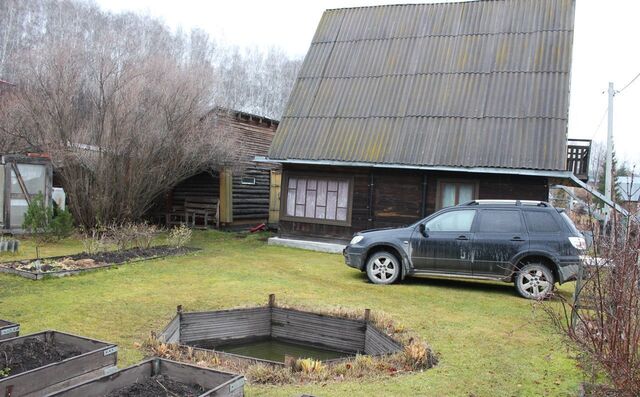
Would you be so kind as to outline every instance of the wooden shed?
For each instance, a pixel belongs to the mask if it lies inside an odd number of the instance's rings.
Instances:
[[[186,223],[195,227],[218,228],[236,228],[268,222],[270,211],[270,185],[272,180],[279,180],[280,166],[272,163],[263,163],[254,161],[255,156],[265,156],[268,150],[278,125],[278,121],[253,114],[216,107],[212,112],[213,117],[217,117],[217,128],[226,128],[233,136],[238,147],[238,154],[231,164],[223,168],[204,170],[177,184],[165,195],[160,218],[167,225]]]

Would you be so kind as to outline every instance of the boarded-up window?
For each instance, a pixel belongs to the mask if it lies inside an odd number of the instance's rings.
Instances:
[[[343,222],[348,223],[349,209],[350,185],[349,180],[303,177],[293,176],[288,179],[285,209],[285,215],[289,217],[306,218],[320,221]]]

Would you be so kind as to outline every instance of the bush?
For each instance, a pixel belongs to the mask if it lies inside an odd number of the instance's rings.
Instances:
[[[105,238],[97,229],[93,229],[89,232],[84,231],[82,238],[82,243],[84,248],[84,252],[91,254],[97,253],[105,250],[107,243]]]
[[[43,193],[37,193],[31,200],[28,206],[23,223],[23,228],[29,232],[35,235],[38,240],[49,240],[50,238],[61,239],[70,236],[73,232],[74,228],[73,223],[73,218],[70,212],[65,210],[53,210],[52,205],[45,205]]]
[[[167,245],[172,247],[179,248],[183,247],[188,244],[192,237],[192,230],[185,225],[181,225],[173,229],[169,233],[166,240]]]
[[[146,249],[151,247],[154,239],[161,231],[156,225],[152,225],[145,223],[131,223],[119,224],[112,224],[108,226],[106,231],[107,239],[115,245],[119,251],[129,248],[137,247]]]
[[[49,225],[50,232],[56,239],[60,239],[68,237],[73,233],[74,229],[74,225],[73,218],[70,212],[66,210],[60,210],[54,211],[54,216]]]
[[[42,193],[39,193],[33,197],[32,197],[24,217],[23,228],[37,237],[41,238],[45,238],[49,230],[49,225],[53,217],[53,211],[50,205],[46,207]]]

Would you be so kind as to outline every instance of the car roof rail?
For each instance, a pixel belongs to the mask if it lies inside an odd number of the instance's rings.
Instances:
[[[473,200],[460,204],[460,206],[488,205],[510,205],[521,206],[525,205],[529,206],[548,207],[552,207],[549,203],[544,201],[528,200],[520,200],[498,199],[484,199],[480,200]]]

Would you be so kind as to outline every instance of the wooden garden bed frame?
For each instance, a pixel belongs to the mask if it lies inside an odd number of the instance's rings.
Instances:
[[[0,340],[12,338],[19,336],[20,325],[18,323],[14,323],[9,321],[0,319]]]
[[[101,397],[145,379],[159,375],[164,375],[176,381],[188,384],[197,384],[208,390],[198,397],[212,396],[221,397],[239,397],[244,396],[244,387],[245,381],[243,376],[200,367],[160,358],[153,358],[135,365],[95,379],[84,382],[48,395],[45,397]]]
[[[0,396],[18,397],[23,396],[42,396],[99,376],[112,372],[116,369],[118,347],[114,344],[58,331],[49,330],[38,333],[7,339],[0,341],[0,346],[11,344],[19,344],[29,338],[35,338],[45,341],[51,341],[69,346],[81,352],[81,354],[53,363],[3,378],[0,378]]]

